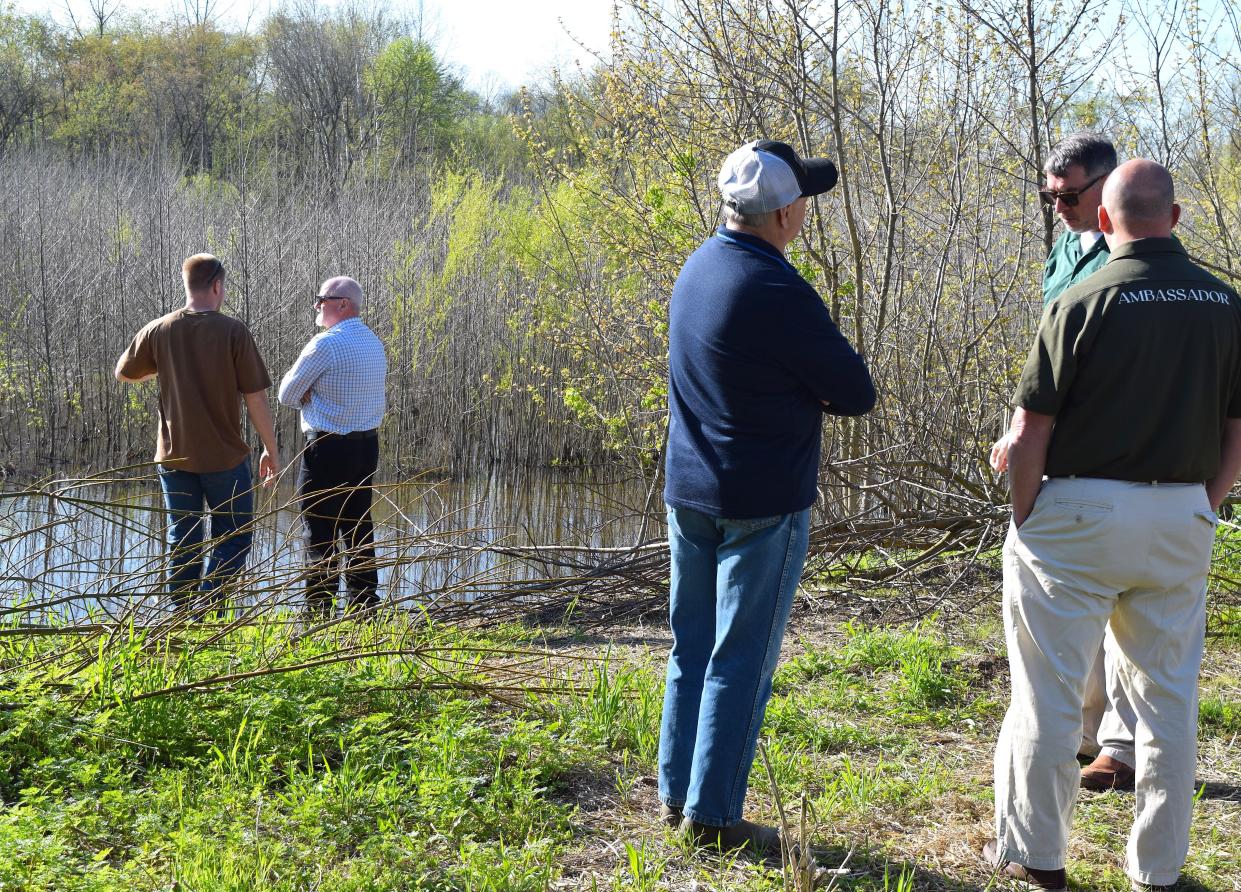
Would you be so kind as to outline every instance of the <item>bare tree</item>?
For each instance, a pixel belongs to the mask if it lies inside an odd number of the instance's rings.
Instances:
[[[378,124],[376,110],[365,84],[365,73],[385,45],[396,35],[393,26],[380,11],[367,16],[354,6],[345,6],[329,17],[321,14],[314,5],[303,5],[271,17],[267,27],[267,43],[275,90],[288,108],[295,137],[311,148],[320,168],[331,182],[344,183],[359,158],[371,148]]]
[[[121,0],[87,0],[97,35],[101,37],[105,34],[108,23],[120,8]]]
[[[1116,37],[1118,25],[1103,29],[1103,15],[1108,9],[1108,0],[1074,0],[1065,7],[1052,0],[962,0],[961,9],[989,32],[1024,80],[1023,112],[1026,118],[1025,139],[1014,138],[1006,120],[995,120],[992,125],[1026,161],[1027,175],[1034,183],[1041,179],[1044,156],[1055,139],[1054,125],[1069,104],[1088,85]],[[1042,208],[1044,244],[1048,252],[1052,246],[1055,216],[1052,208]],[[1079,51],[1082,45],[1090,46],[1089,52]]]

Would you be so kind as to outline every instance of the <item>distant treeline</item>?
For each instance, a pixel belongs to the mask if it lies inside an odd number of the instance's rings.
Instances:
[[[715,170],[736,144],[762,134],[838,160],[841,184],[818,202],[790,258],[817,287],[847,336],[869,357],[882,397],[872,416],[828,425],[826,482],[842,511],[952,516],[1004,498],[982,457],[1006,420],[1008,398],[1040,309],[1040,269],[1056,223],[1034,194],[1049,147],[1067,132],[1088,127],[1112,136],[1123,157],[1150,156],[1171,167],[1185,212],[1179,234],[1193,254],[1235,280],[1241,259],[1241,20],[1235,6],[1098,0],[959,0],[914,6],[888,1],[624,0],[612,45],[594,68],[489,104],[469,95],[428,43],[376,13],[291,8],[244,36],[203,23],[112,24],[82,35],[13,16],[0,19],[5,90],[22,85],[37,99],[4,130],[0,168],[0,343],[0,447],[23,470],[147,454],[151,397],[110,383],[110,363],[134,328],[179,300],[175,264],[192,250],[215,250],[229,265],[233,310],[249,320],[276,374],[288,365],[310,332],[309,297],[320,278],[342,271],[357,276],[374,300],[366,309],[392,356],[388,453],[398,469],[493,460],[517,464],[614,460],[649,469],[663,442],[666,302],[678,267],[718,220]],[[210,108],[211,134],[180,129],[174,83]],[[188,65],[189,56],[229,50],[238,64]],[[204,46],[174,51],[165,67],[155,46]],[[87,95],[119,96],[90,106]]]
[[[227,31],[213,20],[210,2],[165,19],[128,13],[113,0],[98,0],[93,20],[65,26],[45,18],[0,12],[0,154],[17,146],[54,145],[72,159],[114,152],[130,158],[169,157],[186,173],[233,177],[267,166],[284,181],[311,179],[339,185],[358,172],[391,174],[416,168],[426,157],[460,153],[499,172],[520,160],[502,112],[462,86],[461,79],[421,34],[420,22],[400,19],[378,9],[344,6],[329,10],[310,3],[291,6],[246,31]]]

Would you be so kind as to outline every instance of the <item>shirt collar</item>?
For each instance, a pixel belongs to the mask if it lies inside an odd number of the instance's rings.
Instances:
[[[1079,244],[1084,254],[1093,249],[1101,240],[1106,244],[1103,234],[1099,231],[1089,231],[1078,234]]]
[[[1110,257],[1114,260],[1127,257],[1144,256],[1158,254],[1172,254],[1187,256],[1187,252],[1177,239],[1173,237],[1166,238],[1144,238],[1129,242],[1112,250]]]
[[[762,238],[743,231],[731,229],[724,225],[720,225],[717,230],[717,235],[722,235],[739,241],[748,243],[776,254],[783,258],[783,253],[773,245]]]

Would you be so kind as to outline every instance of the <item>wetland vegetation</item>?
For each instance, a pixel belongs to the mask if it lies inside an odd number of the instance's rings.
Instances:
[[[975,855],[991,820],[990,758],[1006,693],[997,550],[1008,523],[1006,486],[985,465],[1039,311],[1039,275],[1055,222],[1033,194],[1050,144],[1079,127],[1110,133],[1124,156],[1151,156],[1171,168],[1185,212],[1179,235],[1192,254],[1235,283],[1241,278],[1241,19],[1232,4],[962,0],[913,6],[880,0],[621,1],[612,44],[588,70],[555,72],[512,95],[475,96],[416,21],[377,7],[290,4],[246,31],[223,26],[205,3],[161,15],[99,3],[97,20],[74,27],[0,8],[0,572],[0,890],[287,890],[798,889],[778,864],[693,855],[655,825],[654,755],[667,639],[659,470],[663,437],[667,294],[683,259],[717,222],[717,162],[737,143],[762,134],[838,161],[840,187],[816,201],[791,257],[873,368],[880,401],[874,414],[828,425],[811,552],[767,720],[749,811],[805,828],[824,882],[842,890],[987,889],[996,885]],[[381,556],[390,604],[379,616],[311,624],[298,614],[287,510],[279,490],[259,510],[261,546],[233,610],[187,623],[158,609],[160,517],[147,506],[155,405],[151,385],[122,389],[110,376],[115,359],[139,325],[180,303],[179,261],[206,249],[228,266],[229,310],[247,321],[274,376],[286,369],[312,330],[310,296],[327,275],[350,273],[367,289],[366,316],[390,354],[389,411],[383,430]],[[1202,688],[1199,783],[1186,888],[1241,889],[1241,559],[1237,529],[1226,517],[1218,542]],[[1074,889],[1126,889],[1120,861],[1131,796],[1082,793],[1068,872]],[[292,412],[277,421],[286,465],[295,466],[300,439]]]

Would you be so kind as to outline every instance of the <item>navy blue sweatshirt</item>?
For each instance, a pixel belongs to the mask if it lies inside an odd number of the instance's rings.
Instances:
[[[823,412],[856,416],[871,410],[876,396],[866,364],[841,334],[819,296],[773,246],[758,237],[721,228],[686,261],[672,292],[669,315],[669,391],[670,425],[666,461],[665,503],[725,518],[756,518],[798,512],[815,501]]]

